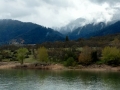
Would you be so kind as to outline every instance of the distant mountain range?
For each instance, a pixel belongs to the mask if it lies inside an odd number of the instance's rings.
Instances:
[[[85,25],[87,21],[86,20],[82,18],[79,18],[75,20],[70,22],[70,23],[65,26],[64,26],[60,28],[52,28],[54,29],[65,35],[66,34],[70,33],[76,29]]]
[[[95,24],[94,23],[85,25],[86,26],[79,27],[67,35],[72,39],[84,38],[88,38],[94,35],[95,32],[100,31],[104,28],[108,26],[108,25],[102,22]]]
[[[78,18],[80,19],[76,19],[76,20],[71,22],[67,25],[56,30],[60,30],[61,33],[67,36],[69,36],[70,39],[75,40],[79,38],[88,38],[96,36],[101,36],[111,34],[120,33],[120,23],[119,23],[120,21],[113,21],[106,23],[102,22],[96,23],[89,23],[84,19]]]
[[[120,21],[119,21],[115,22],[115,23],[108,26],[96,32],[93,32],[94,35],[92,36],[102,36],[109,35],[113,34],[120,33]]]
[[[22,41],[24,41],[24,43],[29,44],[35,44],[44,42],[49,41],[59,41],[64,40],[64,38],[62,34],[57,31],[55,31],[52,29],[41,26],[33,23],[26,22],[16,21],[18,20],[3,19],[4,20],[0,20],[0,44],[16,43]]]
[[[59,28],[59,32],[56,30],[54,30],[50,28],[43,27],[43,26],[28,22],[22,22],[17,20],[3,19],[4,20],[0,20],[0,44],[18,43],[33,44],[39,44],[45,42],[63,41],[65,40],[65,36],[67,36],[72,40],[76,40],[80,38],[88,38],[98,36],[104,36],[106,35],[120,33],[120,21],[111,22],[107,23],[102,22],[96,23],[85,24],[86,22],[86,20],[82,19],[78,19],[61,28]]]

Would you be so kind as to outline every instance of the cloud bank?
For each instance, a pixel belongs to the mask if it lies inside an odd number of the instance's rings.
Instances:
[[[120,20],[120,16],[119,18],[120,12],[120,0],[0,0],[0,19],[13,19],[20,20],[26,22],[31,22],[35,23],[48,27],[59,27],[63,26],[67,24],[73,20],[77,19],[78,18],[83,18],[87,20],[89,22],[98,22],[102,21],[107,22],[114,20]]]

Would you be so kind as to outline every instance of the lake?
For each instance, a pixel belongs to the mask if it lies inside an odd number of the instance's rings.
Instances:
[[[33,70],[0,70],[0,90],[120,90],[120,72],[97,72],[79,71],[51,71]]]

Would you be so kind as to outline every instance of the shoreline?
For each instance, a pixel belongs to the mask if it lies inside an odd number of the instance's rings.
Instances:
[[[20,63],[16,62],[0,62],[0,70],[3,69],[33,69],[48,70],[56,70],[54,71],[61,70],[74,70],[89,71],[116,71],[120,72],[120,66],[114,67],[106,65],[102,64],[104,65],[99,65],[95,64],[86,66],[79,65],[75,67],[65,67],[61,64],[57,64],[45,65],[41,65],[37,64],[39,65],[27,63],[23,64],[25,65],[20,65]]]

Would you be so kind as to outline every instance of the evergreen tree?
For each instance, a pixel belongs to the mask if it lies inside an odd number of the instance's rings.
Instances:
[[[69,41],[69,39],[67,35],[65,41]]]

